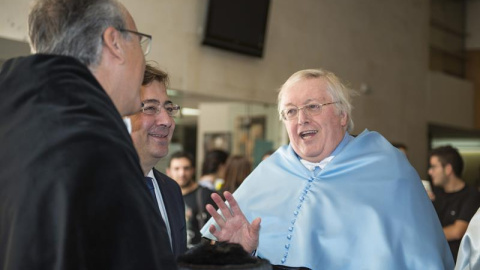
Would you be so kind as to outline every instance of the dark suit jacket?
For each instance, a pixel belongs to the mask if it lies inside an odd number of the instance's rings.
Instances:
[[[160,188],[163,200],[167,213],[170,227],[174,254],[177,257],[182,254],[187,250],[186,241],[186,231],[185,208],[183,197],[179,185],[172,179],[154,168],[153,171],[155,177]]]
[[[175,258],[170,250],[170,245],[163,222],[155,216],[159,207],[154,208],[132,140],[119,113],[109,97],[88,68],[72,57],[38,54],[6,61],[0,74],[0,269],[22,269],[49,270],[58,269],[79,270],[88,269],[143,270],[176,269]]]

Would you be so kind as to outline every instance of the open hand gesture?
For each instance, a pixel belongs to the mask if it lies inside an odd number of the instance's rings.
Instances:
[[[205,208],[213,218],[220,228],[218,231],[215,226],[211,225],[209,229],[210,233],[216,237],[219,241],[223,241],[240,244],[247,252],[252,253],[258,246],[260,225],[261,219],[257,218],[250,224],[244,215],[231,193],[227,191],[224,192],[224,196],[230,206],[230,210],[228,207],[218,194],[214,193],[211,196],[214,201],[220,210],[222,215],[219,214],[212,205],[208,204]]]

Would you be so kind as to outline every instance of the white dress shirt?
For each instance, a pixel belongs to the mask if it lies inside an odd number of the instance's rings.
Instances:
[[[153,179],[153,182],[152,180],[154,186],[155,194],[159,209],[166,226],[169,237],[170,243],[172,250],[173,250],[172,242],[170,225],[169,224],[168,217],[165,206],[160,189],[157,182],[152,169],[150,171],[147,176]]]

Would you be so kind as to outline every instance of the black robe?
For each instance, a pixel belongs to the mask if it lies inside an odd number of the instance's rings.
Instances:
[[[46,55],[35,55],[6,61],[0,74],[0,269],[13,269],[175,269],[175,259],[171,251],[168,236],[145,184],[138,157],[122,119],[111,100],[89,70],[78,61],[70,57]]]

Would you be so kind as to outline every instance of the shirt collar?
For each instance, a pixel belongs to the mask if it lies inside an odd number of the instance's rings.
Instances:
[[[317,166],[322,170],[323,170],[326,165],[346,146],[353,138],[348,132],[346,132],[342,140],[330,155],[319,162],[318,163],[310,162],[301,158],[300,161],[309,171],[314,171]]]
[[[151,169],[147,175],[147,177],[149,177],[153,179],[156,179],[153,172],[153,169]]]
[[[317,166],[322,170],[334,157],[335,156],[330,156],[317,163],[310,162],[306,160],[302,159],[300,159],[300,162],[310,171],[314,171]]]

